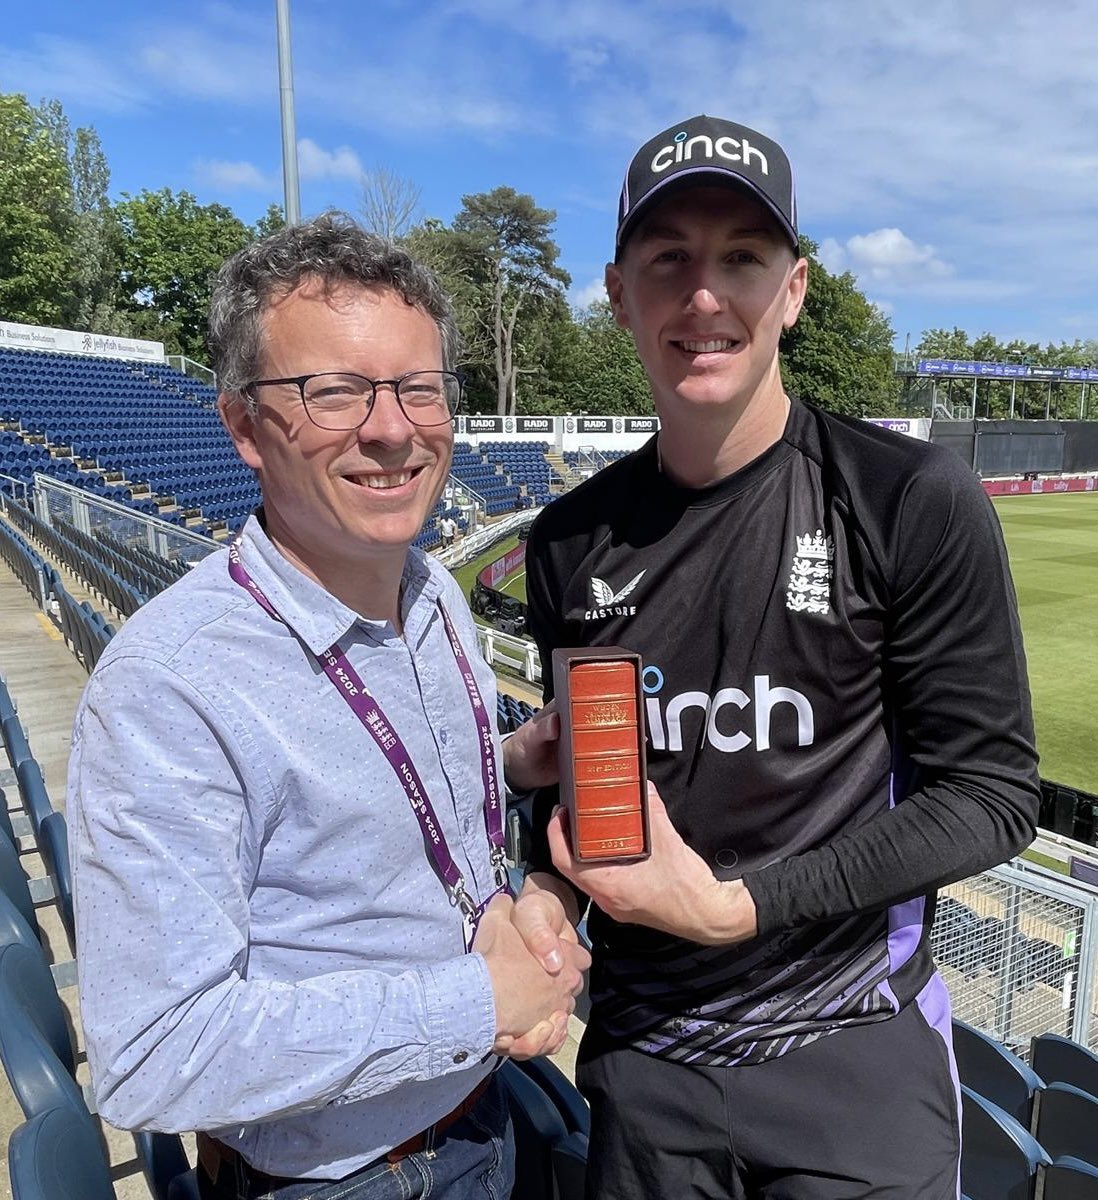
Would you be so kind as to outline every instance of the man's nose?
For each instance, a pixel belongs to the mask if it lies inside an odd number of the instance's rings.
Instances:
[[[375,396],[368,419],[358,430],[359,439],[366,442],[376,441],[388,445],[403,445],[413,436],[416,427],[407,417],[399,403],[394,384],[382,381],[375,387]]]
[[[705,315],[711,315],[720,311],[719,285],[718,274],[715,269],[702,264],[691,274],[687,284],[687,306],[689,312]]]

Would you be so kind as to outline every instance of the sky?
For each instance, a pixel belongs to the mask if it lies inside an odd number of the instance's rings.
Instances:
[[[292,50],[302,212],[360,208],[364,172],[387,170],[420,190],[419,216],[451,221],[465,195],[508,185],[556,212],[555,235],[576,305],[602,296],[602,266],[611,255],[618,194],[628,159],[653,134],[701,111],[735,120],[779,140],[794,164],[801,232],[813,239],[828,270],[847,270],[892,323],[898,350],[916,346],[925,329],[945,328],[1045,344],[1098,338],[1098,9],[1085,0],[762,0],[291,0]],[[283,197],[275,1],[52,0],[36,5],[0,0],[0,91],[60,100],[72,124],[95,127],[112,170],[111,196],[166,187],[228,206],[250,223]]]

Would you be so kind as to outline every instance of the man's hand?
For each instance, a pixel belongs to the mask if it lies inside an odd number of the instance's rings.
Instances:
[[[718,881],[700,856],[687,845],[670,821],[666,809],[653,784],[648,783],[648,795],[651,856],[644,861],[616,864],[583,864],[572,856],[565,809],[557,807],[547,829],[553,861],[560,873],[585,892],[606,913],[619,922],[643,925],[695,942],[714,945],[739,943],[757,935],[755,904],[741,880]]]
[[[591,962],[586,950],[578,945],[573,929],[569,938],[566,920],[555,930],[558,917],[544,901],[531,896],[515,920],[515,911],[521,904],[501,895],[491,902],[482,917],[472,949],[484,956],[492,982],[496,1013],[497,1035],[493,1051],[521,1059],[558,1050],[565,1040],[568,1020],[584,982],[582,973]],[[524,939],[523,930],[541,946],[543,957],[559,956],[562,965],[556,970],[546,969],[531,952]]]
[[[560,723],[555,700],[552,700],[503,742],[504,778],[512,792],[524,792],[557,783],[559,779],[557,760],[557,745],[560,733]]]

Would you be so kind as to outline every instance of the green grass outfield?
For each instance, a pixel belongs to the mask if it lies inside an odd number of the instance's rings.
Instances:
[[[1098,496],[1097,492],[997,497],[993,502],[1002,524],[1017,589],[1030,675],[1042,777],[1098,794]],[[478,571],[508,551],[518,539],[510,539],[455,573],[467,594]],[[502,591],[526,601],[523,569],[504,580]]]
[[[1042,777],[1098,794],[1098,740],[1095,715],[1098,708],[1098,492],[999,497],[993,501],[1004,531],[1017,591],[1030,677]]]

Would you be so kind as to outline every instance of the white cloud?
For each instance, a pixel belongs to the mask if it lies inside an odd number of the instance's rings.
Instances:
[[[573,288],[570,297],[573,306],[582,309],[597,301],[602,301],[607,299],[603,275],[599,275],[590,280],[587,284],[577,289]]]
[[[365,172],[357,155],[349,146],[341,146],[331,151],[327,151],[308,138],[300,138],[297,144],[299,174],[304,179],[344,179],[356,182],[362,179]]]
[[[917,244],[898,228],[890,227],[850,237],[844,244],[828,237],[820,246],[820,259],[831,272],[851,271],[865,286],[885,289],[951,278],[954,269],[939,257],[934,246]]]
[[[918,296],[963,322],[965,305],[989,310],[989,322],[1019,294],[1058,322],[1069,297],[1076,312],[1089,308],[1098,267],[1098,194],[1093,187],[1098,101],[1092,66],[1098,57],[1098,27],[1091,0],[1067,0],[1039,9],[1016,0],[926,0],[915,8],[906,0],[859,0],[813,5],[791,0],[751,5],[718,0],[529,0],[451,0],[451,6],[496,38],[511,38],[509,62],[522,44],[558,67],[556,129],[583,157],[585,183],[610,195],[632,149],[657,130],[701,110],[729,116],[777,137],[789,151],[796,170],[802,230],[820,243],[824,263],[852,270],[873,295],[887,294],[900,310]],[[575,68],[598,57],[600,64],[589,73]]]
[[[199,179],[208,185],[226,190],[246,190],[267,191],[276,186],[276,181],[271,180],[252,163],[247,161],[233,162],[229,161],[200,159],[195,162],[195,172]]]

